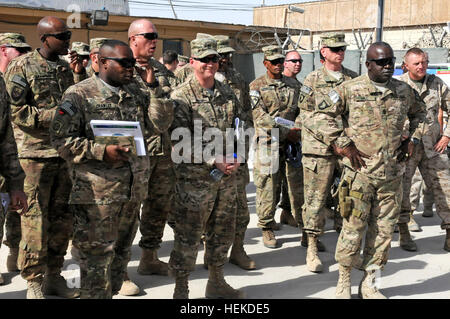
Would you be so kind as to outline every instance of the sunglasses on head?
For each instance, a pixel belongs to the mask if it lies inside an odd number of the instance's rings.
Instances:
[[[279,59],[272,60],[268,60],[272,65],[276,65],[283,64],[285,60],[284,58],[277,58]]]
[[[11,45],[8,45],[5,47],[12,48],[16,49],[19,53],[23,54],[28,52],[31,51],[31,48],[27,47],[15,47]]]
[[[211,63],[209,62],[218,63],[220,58],[220,57],[216,55],[212,56],[208,56],[203,58],[193,58],[194,60],[199,61],[203,63]]]
[[[292,59],[290,60],[286,60],[287,62],[291,62],[295,64],[298,63],[302,63],[303,61],[303,59]]]
[[[147,33],[143,33],[134,35],[137,36],[144,36],[146,39],[151,40],[158,39],[158,33],[156,32],[151,32]]]
[[[346,51],[346,47],[344,46],[340,46],[342,47],[328,47],[330,50],[331,51],[335,53],[337,53],[341,51],[345,52]]]
[[[65,32],[54,34],[43,34],[43,37],[54,37],[59,40],[63,41],[70,40],[71,38],[72,32],[70,31],[65,31]]]
[[[137,61],[133,58],[123,58],[105,57],[101,57],[100,59],[112,60],[115,61],[125,68],[131,68],[135,66],[136,62]]]
[[[366,61],[371,62],[375,62],[378,66],[395,65],[396,58],[394,57],[390,57],[392,58],[373,59],[369,59]]]

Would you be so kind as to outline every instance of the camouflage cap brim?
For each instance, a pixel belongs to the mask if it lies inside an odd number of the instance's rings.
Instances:
[[[225,48],[221,48],[216,51],[220,54],[222,54],[231,53],[236,51],[236,50],[230,47],[223,47]]]
[[[337,42],[327,45],[323,45],[323,47],[336,47],[349,46],[349,44],[345,42]]]
[[[31,46],[26,43],[23,43],[16,42],[12,43],[7,44],[12,47],[23,48],[30,48],[31,50]]]
[[[194,57],[199,58],[201,58],[199,59],[212,55],[219,55],[219,53],[217,51],[213,50],[210,49],[210,50],[203,51],[202,53],[197,56]]]
[[[282,58],[283,59],[286,57],[282,54],[273,54],[275,55],[266,56],[265,59],[271,61]]]

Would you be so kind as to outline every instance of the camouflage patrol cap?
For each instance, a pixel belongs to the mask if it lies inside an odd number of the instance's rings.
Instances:
[[[196,35],[196,39],[206,39],[210,38],[214,39],[214,37],[212,35],[204,33],[197,33]]]
[[[90,41],[90,49],[91,51],[95,49],[99,49],[105,42],[113,39],[107,38],[92,38]]]
[[[219,55],[217,51],[217,42],[212,38],[203,38],[201,39],[196,39],[192,40],[190,44],[191,48],[191,56],[198,58],[203,58],[210,55]]]
[[[21,47],[28,48],[32,49],[30,45],[26,43],[25,38],[22,34],[16,33],[1,33],[0,36],[0,45],[7,45],[13,47]]]
[[[325,33],[321,35],[320,34],[321,43],[321,47],[337,47],[348,46],[348,45],[345,41],[345,37],[344,33],[336,33],[332,32],[334,33]]]
[[[228,36],[222,35],[216,35],[214,37],[217,42],[217,51],[219,54],[223,54],[228,53],[235,52],[235,49],[232,48],[229,43],[230,43],[230,40]]]
[[[72,45],[72,51],[74,51],[79,55],[88,55],[90,54],[90,50],[89,45],[83,42],[73,42]]]
[[[183,62],[188,63],[189,61],[189,57],[182,55],[178,55],[178,60],[179,62]]]
[[[262,48],[263,54],[264,52],[264,57],[265,59],[270,61],[275,60],[281,58],[285,58],[285,57],[282,53],[282,48],[276,45],[269,45],[271,46],[266,46]]]

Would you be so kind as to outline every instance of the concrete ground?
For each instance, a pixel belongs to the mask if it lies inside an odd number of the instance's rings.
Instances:
[[[275,299],[334,298],[335,288],[338,278],[338,266],[333,258],[338,235],[332,228],[333,220],[327,219],[326,231],[320,240],[325,244],[327,251],[319,254],[324,265],[324,272],[320,274],[309,273],[305,264],[306,249],[300,246],[300,233],[298,229],[285,225],[275,234],[282,247],[273,250],[263,246],[260,229],[256,228],[257,220],[255,209],[255,187],[252,182],[247,189],[251,220],[246,234],[245,247],[247,254],[257,262],[258,269],[253,271],[245,271],[229,263],[225,265],[226,280],[232,287],[242,289],[249,299]],[[440,219],[436,214],[431,218],[421,217],[422,205],[414,217],[424,231],[411,233],[418,246],[418,252],[406,252],[399,247],[398,233],[394,234],[388,262],[381,276],[381,290],[388,298],[433,299],[450,299],[450,253],[443,250],[445,231],[440,229]],[[140,255],[138,244],[140,237],[139,231],[132,247],[132,256],[128,268],[130,278],[141,287],[141,294],[133,297],[115,296],[114,299],[172,299],[174,280],[163,276],[142,276],[137,273]],[[0,299],[23,299],[26,295],[26,283],[18,273],[7,273],[5,264],[8,248],[3,244],[0,250],[0,270],[6,282],[0,288]],[[203,269],[203,247],[200,245],[197,261],[197,267],[190,277],[190,298],[203,298],[208,276],[207,270]],[[76,285],[79,280],[79,268],[68,252],[63,273],[70,285]],[[163,242],[158,254],[161,260],[168,262],[173,243],[173,231],[168,225],[164,233]],[[357,298],[358,285],[363,273],[357,270],[352,271],[352,297]],[[276,220],[279,221],[280,210],[276,214]]]

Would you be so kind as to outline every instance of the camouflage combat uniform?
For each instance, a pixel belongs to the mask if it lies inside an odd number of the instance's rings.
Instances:
[[[387,261],[393,230],[399,216],[402,196],[402,181],[405,165],[396,159],[401,142],[402,131],[407,118],[410,122],[410,134],[414,137],[421,138],[425,117],[425,105],[418,95],[407,85],[395,79],[390,80],[384,93],[378,90],[372,83],[367,75],[363,75],[340,85],[324,97],[324,104],[318,108],[322,115],[317,121],[322,130],[322,140],[327,147],[334,143],[339,147],[344,148],[353,142],[358,149],[371,157],[365,160],[367,167],[357,171],[352,168],[348,158],[344,158],[344,171],[339,188],[340,196],[345,196],[345,205],[340,201],[340,211],[344,217],[342,230],[338,240],[335,256],[337,262],[341,265],[348,267],[358,263],[363,236],[366,226],[368,227],[365,240],[364,257],[361,269],[370,270],[382,268]]]
[[[414,153],[407,163],[403,183],[403,198],[400,216],[398,223],[408,223],[410,218],[411,206],[410,200],[411,182],[417,167],[418,167],[425,183],[428,189],[432,190],[437,213],[442,220],[441,229],[450,229],[450,162],[448,156],[434,151],[434,146],[440,138],[440,126],[438,122],[437,117],[440,108],[449,113],[450,101],[450,90],[441,79],[433,75],[426,75],[423,85],[421,89],[410,79],[408,74],[403,74],[400,79],[411,86],[420,96],[426,104],[427,119],[430,124],[426,125],[423,136],[419,144],[415,146]],[[450,127],[447,125],[444,135],[450,137]]]
[[[48,130],[55,110],[64,92],[67,88],[85,77],[85,74],[73,74],[67,62],[60,60],[52,63],[43,58],[38,49],[16,58],[11,62],[5,74],[7,90],[11,99],[11,106],[12,116],[21,165],[26,174],[24,190],[28,198],[29,210],[21,216],[22,232],[18,262],[22,277],[27,280],[43,277],[44,273],[57,276],[61,272],[68,243],[73,227],[73,214],[67,205],[71,187],[67,170],[67,166],[50,144],[50,138]]]
[[[152,99],[149,107],[149,96],[142,93],[136,81],[121,87],[118,93],[113,91],[96,75],[68,89],[64,96],[51,126],[52,143],[59,153],[68,163],[73,186],[69,203],[74,205],[75,215],[75,223],[74,242],[81,252],[83,257],[80,263],[81,273],[81,298],[111,298],[121,287],[126,267],[131,255],[131,246],[138,227],[138,216],[141,203],[148,195],[149,157],[130,155],[130,161],[111,164],[104,161],[105,143],[97,139],[96,143],[90,123],[93,119],[128,121],[138,121],[145,135],[148,130],[149,116],[152,112],[162,112],[167,114],[167,119],[161,118],[155,121],[150,115],[150,122],[158,129],[165,130],[173,114],[162,108],[157,99]]]
[[[418,209],[420,202],[420,198],[423,197],[423,202],[424,210],[427,206],[431,211],[434,201],[432,190],[427,188],[420,173],[420,170],[417,168],[412,179],[411,184],[410,199],[411,207],[411,211],[415,211]]]
[[[325,221],[325,213],[324,208],[330,193],[335,171],[339,166],[337,157],[333,153],[329,146],[323,143],[320,138],[321,134],[320,127],[317,126],[316,120],[322,117],[320,108],[328,92],[340,84],[353,78],[358,77],[356,73],[343,67],[341,73],[341,78],[337,79],[330,74],[324,66],[318,70],[312,72],[305,78],[302,89],[300,91],[300,101],[299,105],[301,110],[300,115],[297,119],[297,123],[301,123],[302,127],[302,151],[303,155],[302,159],[304,180],[304,190],[305,202],[303,208],[303,215],[304,231],[309,234],[315,234],[320,235],[324,231]]]
[[[193,70],[192,66],[188,63],[175,71],[175,73],[174,73],[178,80],[179,85],[180,84],[185,82],[188,78],[190,76],[193,74]]]

